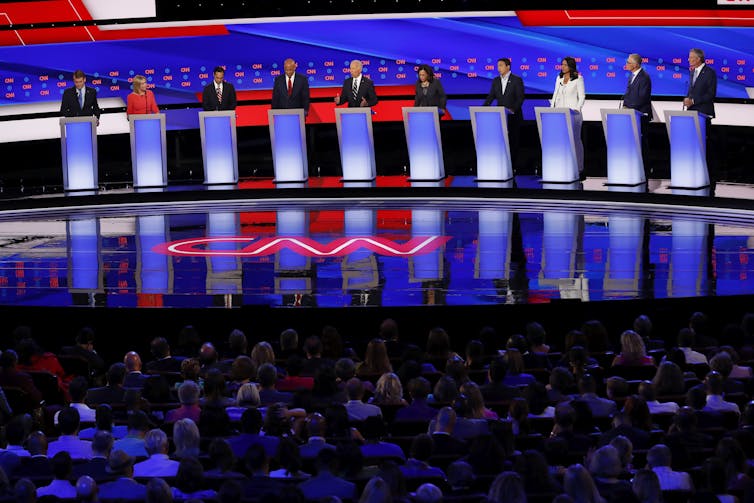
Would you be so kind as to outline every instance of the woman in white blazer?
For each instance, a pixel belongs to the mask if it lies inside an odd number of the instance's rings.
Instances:
[[[576,149],[578,168],[581,174],[583,171],[583,144],[581,140],[582,119],[581,110],[585,102],[585,91],[584,80],[578,72],[575,59],[571,57],[564,57],[561,63],[561,71],[557,79],[551,102],[552,107],[557,108],[569,108],[577,112],[574,116],[574,138]]]

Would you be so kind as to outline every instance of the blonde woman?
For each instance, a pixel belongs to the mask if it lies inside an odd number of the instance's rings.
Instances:
[[[275,365],[275,355],[272,346],[267,342],[262,341],[256,344],[251,351],[251,359],[257,369],[259,369],[263,364],[267,363]]]
[[[141,75],[135,75],[132,80],[132,91],[127,98],[127,115],[142,114],[155,114],[159,112],[153,92],[147,89],[147,82],[145,77]]]
[[[259,407],[261,402],[258,388],[255,383],[245,383],[239,387],[236,397],[236,403],[234,406],[226,407],[226,411],[231,421],[239,421],[243,413],[247,408],[254,407]]]
[[[173,440],[175,447],[174,458],[181,459],[188,457],[198,457],[200,453],[200,435],[199,430],[195,422],[189,418],[184,418],[175,423],[173,429]]]
[[[379,405],[402,405],[407,406],[408,404],[403,398],[403,389],[399,378],[393,373],[384,373],[378,380],[376,386],[372,403]]]
[[[644,342],[641,336],[632,330],[627,330],[621,334],[620,340],[621,346],[621,352],[614,358],[612,366],[654,366],[654,362],[652,358],[646,354]]]

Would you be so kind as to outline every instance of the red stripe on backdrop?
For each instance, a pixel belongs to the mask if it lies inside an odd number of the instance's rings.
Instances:
[[[743,27],[754,26],[754,11],[738,10],[734,11],[726,10],[551,10],[547,11],[516,11],[517,16],[524,26],[732,26],[738,26]]]

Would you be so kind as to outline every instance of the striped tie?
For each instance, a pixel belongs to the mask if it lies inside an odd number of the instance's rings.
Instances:
[[[222,87],[220,86],[219,85],[216,89],[216,93],[218,104],[221,104],[222,102]]]
[[[358,93],[358,89],[357,80],[355,79],[354,78],[353,83],[352,92],[354,101],[358,100],[357,99]]]

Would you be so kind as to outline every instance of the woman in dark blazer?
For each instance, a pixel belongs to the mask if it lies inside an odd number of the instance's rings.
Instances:
[[[421,64],[418,69],[418,79],[416,83],[415,100],[414,107],[438,107],[440,114],[443,115],[446,107],[447,98],[442,85],[440,81],[435,78],[432,68],[426,64]]]

